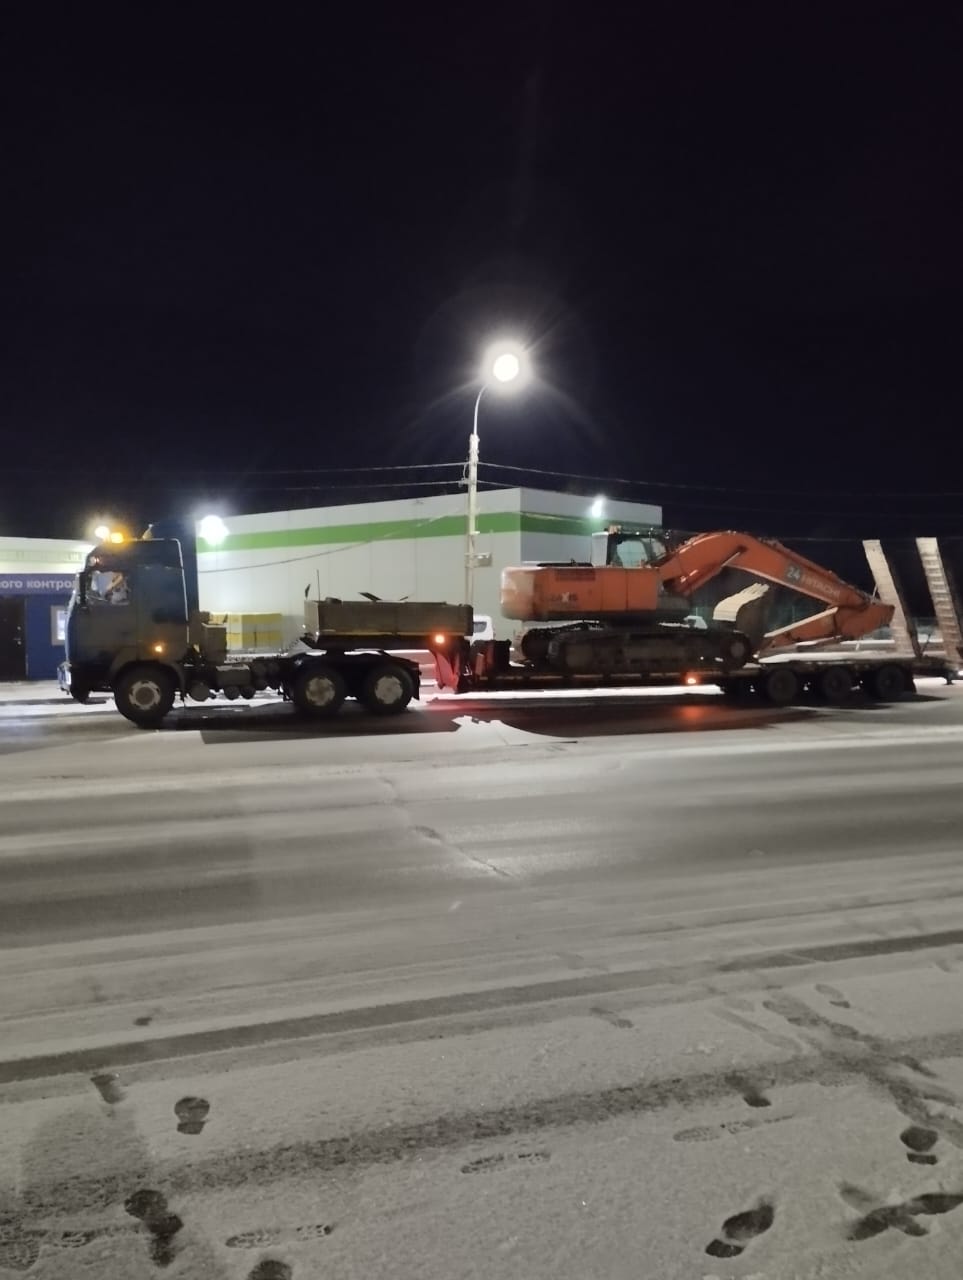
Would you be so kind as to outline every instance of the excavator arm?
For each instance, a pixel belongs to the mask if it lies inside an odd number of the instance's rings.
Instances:
[[[759,653],[803,642],[821,642],[859,638],[889,624],[894,609],[847,583],[836,575],[775,541],[737,532],[715,532],[699,535],[681,544],[655,564],[666,591],[690,599],[699,589],[725,569],[736,568],[767,582],[788,587],[824,604],[828,608],[800,622],[764,634],[759,646]]]

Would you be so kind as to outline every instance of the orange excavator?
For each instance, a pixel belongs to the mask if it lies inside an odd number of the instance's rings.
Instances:
[[[504,569],[501,581],[501,609],[506,618],[534,624],[521,639],[521,650],[529,664],[573,674],[604,674],[710,665],[734,671],[756,656],[805,642],[825,644],[865,636],[889,624],[894,609],[777,542],[738,532],[709,532],[672,545],[662,530],[615,527],[593,536],[592,563],[540,564]],[[727,569],[741,570],[757,580],[755,586],[730,598],[738,606],[727,614],[726,601],[716,606],[711,625],[691,615],[694,598],[705,585]],[[771,587],[784,586],[827,606],[804,620],[773,630],[765,629]]]

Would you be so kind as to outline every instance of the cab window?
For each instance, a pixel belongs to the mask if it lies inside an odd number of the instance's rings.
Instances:
[[[126,573],[107,569],[93,569],[89,572],[86,588],[86,599],[90,605],[111,605],[116,606],[129,604],[130,600],[129,581]]]

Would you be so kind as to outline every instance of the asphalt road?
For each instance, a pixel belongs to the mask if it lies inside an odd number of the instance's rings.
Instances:
[[[395,723],[346,716],[328,727],[303,726],[276,706],[184,714],[159,733],[138,733],[106,708],[0,707],[0,1266],[48,1278],[179,1276],[298,1280],[311,1276],[611,1277],[957,1275],[963,1206],[963,1038],[958,966],[963,958],[963,690],[934,684],[901,706],[782,713],[676,696],[436,701]]]

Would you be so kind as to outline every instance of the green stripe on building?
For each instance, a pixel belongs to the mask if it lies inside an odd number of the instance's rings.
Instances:
[[[23,549],[5,548],[0,545],[0,563],[19,563],[50,566],[53,571],[57,571],[62,564],[74,564],[81,565],[85,558],[85,551],[60,551],[45,549]]]
[[[199,553],[259,551],[313,546],[367,544],[380,541],[441,537],[465,537],[466,517],[457,514],[443,517],[323,526],[295,529],[230,533],[220,545],[212,546],[202,538],[196,539]],[[534,513],[498,512],[478,515],[479,534],[538,533],[587,537],[604,527],[605,522],[590,518],[559,516]]]

